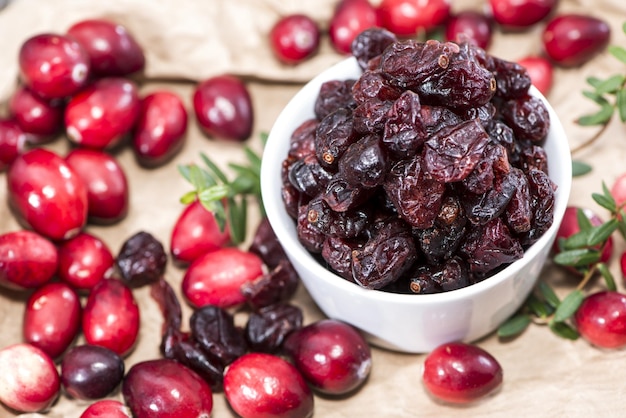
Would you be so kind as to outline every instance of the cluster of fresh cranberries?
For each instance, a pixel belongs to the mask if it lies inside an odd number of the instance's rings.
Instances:
[[[385,28],[399,37],[432,36],[437,30],[445,40],[456,41],[461,36],[470,38],[483,49],[487,49],[491,42],[492,33],[496,25],[505,31],[523,31],[541,22],[545,22],[542,38],[543,51],[531,56],[520,58],[518,62],[527,68],[535,86],[544,94],[548,92],[552,83],[553,63],[567,68],[581,65],[605,47],[609,39],[610,29],[606,22],[589,15],[567,14],[555,14],[558,0],[489,0],[488,5],[484,10],[464,10],[453,13],[451,0],[382,0],[376,7],[368,0],[341,0],[334,11],[328,30],[328,34],[332,45],[338,53],[348,54],[353,40],[363,30],[376,26]],[[271,33],[271,46],[279,60],[288,64],[296,64],[314,55],[319,47],[321,30],[318,24],[309,17],[298,14],[283,17],[276,22]]]

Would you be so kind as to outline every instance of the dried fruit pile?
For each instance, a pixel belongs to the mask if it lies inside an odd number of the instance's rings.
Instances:
[[[555,185],[549,180],[547,158],[542,146],[550,126],[548,111],[541,100],[528,94],[532,81],[521,65],[494,57],[471,43],[397,41],[394,35],[382,29],[368,29],[356,37],[352,50],[364,73],[357,80],[331,80],[322,85],[315,104],[315,119],[305,121],[292,135],[290,150],[283,164],[283,199],[288,211],[297,222],[298,237],[305,247],[341,276],[366,288],[405,293],[429,293],[453,290],[478,282],[519,258],[552,225]]]

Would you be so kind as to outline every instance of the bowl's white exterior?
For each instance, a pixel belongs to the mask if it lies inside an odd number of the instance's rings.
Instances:
[[[294,222],[285,211],[281,196],[281,164],[288,152],[291,134],[304,120],[314,117],[313,108],[315,99],[323,82],[334,79],[358,78],[360,70],[354,58],[348,58],[315,77],[296,94],[278,117],[269,135],[262,162],[261,177],[262,196],[269,221],[308,291],[321,310],[329,317],[345,321],[361,329],[373,344],[395,350],[414,353],[428,352],[442,343],[457,340],[471,342],[493,331],[519,308],[534,286],[550,251],[560,222],[566,208],[571,186],[571,157],[565,133],[555,112],[535,88],[530,89],[532,94],[543,99],[550,112],[551,126],[545,147],[549,160],[550,177],[558,185],[554,215],[554,224],[543,237],[526,251],[525,256],[497,274],[481,282],[459,290],[431,295],[405,295],[365,289],[341,278],[320,265],[298,241]]]

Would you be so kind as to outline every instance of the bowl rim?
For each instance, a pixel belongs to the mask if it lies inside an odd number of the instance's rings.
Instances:
[[[299,116],[305,104],[310,103],[312,116],[313,109],[311,97],[316,97],[322,83],[329,80],[349,78],[345,73],[353,73],[355,78],[361,72],[355,57],[349,57],[328,68],[304,85],[288,102],[276,119],[267,139],[261,167],[261,191],[267,217],[289,258],[298,258],[298,262],[319,279],[330,286],[365,298],[379,301],[413,305],[417,303],[426,305],[448,303],[469,298],[482,293],[515,276],[527,265],[547,246],[551,246],[568,203],[571,190],[572,178],[571,156],[567,136],[558,116],[547,100],[535,87],[531,86],[529,93],[541,99],[548,110],[550,118],[549,136],[556,139],[552,145],[556,147],[556,154],[562,157],[559,173],[562,178],[555,193],[555,202],[553,223],[547,231],[534,243],[524,251],[523,257],[515,261],[500,271],[474,284],[455,290],[431,294],[404,294],[364,288],[341,277],[324,266],[309,253],[290,230],[281,220],[286,216],[295,224],[290,216],[286,214],[280,193],[280,167],[285,156],[276,151],[268,153],[274,146],[282,141],[289,141],[292,132],[284,132],[284,126],[292,124],[295,118],[301,123],[305,120]]]

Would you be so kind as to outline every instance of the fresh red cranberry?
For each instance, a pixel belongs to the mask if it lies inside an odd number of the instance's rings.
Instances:
[[[484,397],[499,388],[503,379],[503,372],[501,366],[493,356],[478,346],[457,342],[451,342],[439,346],[430,352],[425,359],[423,369],[423,383],[428,392],[437,399],[454,404],[465,404]]]
[[[80,345],[72,348],[62,357],[60,377],[62,385],[68,395],[75,399],[98,399],[106,397],[113,392],[122,381],[125,369],[124,361],[117,353],[104,347],[92,345]]]
[[[207,382],[203,380],[194,372],[177,361],[166,359],[159,359],[140,362],[132,366],[124,379],[122,386],[123,397],[135,418],[203,417],[210,417],[213,405],[212,392]]]
[[[131,290],[119,280],[113,279],[107,279],[100,282],[93,288],[89,295],[83,312],[82,329],[87,343],[105,347],[123,356],[129,353],[134,346],[138,335],[140,320],[140,314],[138,306]]]
[[[127,215],[129,204],[129,191],[126,173],[115,157],[102,150],[79,148],[75,148],[66,155],[65,159],[67,163],[76,173],[87,187],[88,207],[88,220],[93,223],[104,224],[111,224],[119,221]]]
[[[89,233],[83,232],[75,237],[60,244],[58,248],[59,262],[58,271],[58,275],[61,280],[71,286],[75,289],[89,291],[98,283],[102,280],[110,277],[114,270],[114,258],[108,246],[99,238]]]
[[[243,417],[252,418],[304,418],[312,415],[314,406],[314,399],[311,391],[302,376],[294,366],[281,358],[270,354],[260,353],[250,353],[242,356],[233,362],[226,371],[224,377],[224,390],[227,401],[237,414]]]
[[[145,59],[142,47],[138,43],[130,32],[123,25],[104,19],[87,19],[75,23],[68,29],[67,33],[81,44],[89,56],[92,73],[96,76],[122,76],[134,73],[143,69],[145,64]]]
[[[548,16],[557,6],[558,0],[489,0],[491,12],[495,21],[502,26],[513,29],[525,28],[535,24]]]
[[[529,56],[516,61],[526,69],[531,79],[532,83],[543,95],[547,95],[551,88],[553,80],[553,67],[551,62],[546,58],[538,56]]]
[[[626,282],[626,252],[623,252],[621,256],[620,257],[620,266],[623,280],[625,280]]]
[[[131,131],[138,117],[140,108],[140,101],[137,87],[134,82],[128,79],[119,77],[101,78],[73,96],[67,105],[64,118],[67,135],[72,142],[84,147],[102,149],[113,146],[118,143],[123,136]]]
[[[58,251],[54,244],[38,233],[26,230],[20,230],[5,233],[0,236],[0,285],[8,288],[20,290],[37,288],[49,282],[56,272],[58,264]]]
[[[362,335],[354,328],[346,323],[331,319],[326,319],[318,321],[292,332],[287,338],[284,344],[284,349],[296,367],[302,374],[307,382],[315,389],[323,393],[334,395],[345,394],[354,390],[366,380],[371,370],[372,362],[369,345]]]
[[[615,349],[626,346],[626,295],[615,291],[600,291],[586,297],[575,314],[574,318],[577,329],[581,336],[596,347]]]
[[[104,399],[93,403],[83,411],[79,418],[132,418],[129,408],[119,401],[110,399]]]
[[[11,119],[3,120],[0,119],[0,171],[6,170],[24,150],[27,139],[27,136],[16,121]]]
[[[253,112],[251,100],[247,87],[240,78],[230,75],[220,75],[205,80],[197,85],[194,91],[193,98],[194,111],[201,129],[206,135],[234,141],[242,141],[248,138],[251,134],[253,122]]]
[[[263,274],[261,259],[256,254],[231,247],[226,247],[206,254],[196,259],[189,267],[185,273],[182,283],[182,292],[193,307],[200,307],[210,304],[223,308],[231,307],[245,302],[245,298],[240,289],[243,284],[255,280]]]
[[[450,41],[460,41],[464,39],[470,40],[483,49],[487,49],[491,43],[492,33],[492,22],[490,18],[483,13],[471,10],[465,10],[451,16],[446,23],[445,38]]]
[[[308,16],[300,14],[292,14],[284,17],[278,20],[272,28],[270,32],[270,44],[275,55],[281,62],[288,64],[297,64],[313,56],[318,50],[320,38],[320,30],[318,24]]]
[[[451,14],[451,0],[382,0],[378,9],[382,26],[399,36],[414,36],[420,31],[428,31],[445,22]]]
[[[37,94],[48,99],[70,96],[79,91],[88,81],[90,67],[88,54],[77,41],[67,36],[49,33],[36,35],[26,40],[22,45],[19,52],[19,61],[20,73],[22,81]]]
[[[374,6],[367,0],[342,0],[336,7],[329,26],[329,34],[332,46],[340,53],[347,54],[351,53],[351,45],[356,36],[366,29],[380,25],[378,13]]]
[[[605,48],[610,40],[610,27],[607,22],[601,19],[586,15],[564,14],[555,17],[548,22],[544,29],[542,37],[544,49],[547,55],[557,64],[566,67],[575,67],[584,64]]]
[[[223,231],[221,231],[213,213],[204,208],[200,201],[194,201],[183,209],[176,221],[172,231],[170,242],[170,250],[172,255],[175,260],[181,263],[190,263],[201,256],[209,252],[214,251],[224,246],[230,242],[230,233],[227,225]]]
[[[88,206],[87,189],[83,181],[65,160],[52,151],[41,148],[36,148],[21,154],[9,168],[7,176],[9,203],[16,213],[20,221],[31,227],[35,231],[53,240],[62,240],[71,238],[79,233],[86,224]]]
[[[53,358],[60,356],[74,340],[80,328],[81,312],[81,302],[76,292],[68,285],[64,283],[53,282],[38,288],[29,298],[26,305],[23,322],[23,332],[24,340],[41,349]]]
[[[9,101],[9,112],[24,132],[34,135],[35,139],[29,138],[31,142],[41,143],[61,131],[63,127],[63,119],[64,109],[62,101],[58,100],[46,100],[37,95],[25,86],[19,86],[14,92]]]
[[[577,215],[578,210],[581,209],[585,215],[590,221],[593,226],[599,226],[604,222],[599,216],[589,209],[585,208],[581,208],[572,206],[567,207],[557,233],[556,239],[553,248],[556,253],[560,252],[559,244],[559,240],[567,238],[580,231]],[[605,244],[602,252],[600,261],[606,263],[611,258],[613,250],[613,242],[612,237],[609,237]]]
[[[0,393],[0,402],[12,409],[22,412],[42,412],[47,410],[57,398],[60,390],[60,381],[58,373],[53,361],[44,351],[30,344],[21,343],[9,346],[0,350]]]
[[[159,166],[170,160],[184,146],[188,117],[187,112],[179,96],[173,92],[165,91],[158,91],[149,94],[141,100],[141,106],[138,119],[134,131],[132,144],[135,155],[140,164],[149,167]]]

